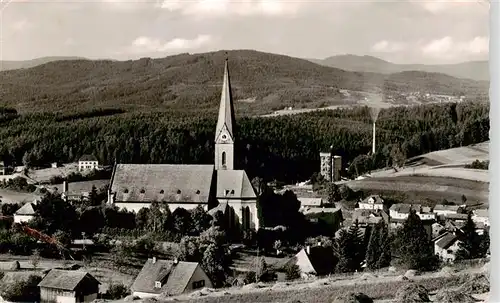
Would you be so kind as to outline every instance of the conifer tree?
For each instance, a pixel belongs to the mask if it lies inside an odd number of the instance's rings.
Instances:
[[[463,240],[459,244],[459,249],[457,252],[456,258],[460,260],[468,259],[472,259],[480,257],[480,253],[481,237],[477,234],[476,230],[476,226],[472,218],[472,213],[469,211],[466,223],[462,230],[464,234]]]
[[[378,241],[379,239],[379,249],[380,253],[376,266],[378,269],[390,266],[392,257],[391,250],[391,240],[387,224],[383,221],[380,221],[379,236]]]
[[[399,253],[401,263],[411,269],[424,270],[432,269],[435,264],[436,257],[434,256],[432,247],[427,234],[421,221],[415,210],[410,210],[409,216],[404,223],[402,228],[398,232],[395,245]]]
[[[358,220],[356,220],[353,225],[349,228],[349,243],[351,254],[350,265],[351,271],[355,271],[361,269],[361,264],[365,258],[365,254],[364,239],[360,230]]]
[[[377,224],[372,230],[369,241],[366,253],[366,260],[367,268],[371,269],[372,270],[377,269],[378,257],[379,259],[380,251],[380,235],[381,229],[379,224]]]
[[[342,273],[351,272],[351,268],[350,264],[351,264],[352,253],[350,245],[350,235],[345,229],[341,229],[339,233],[339,237],[336,239],[334,249],[335,247],[335,253],[338,259],[335,271],[338,273]]]

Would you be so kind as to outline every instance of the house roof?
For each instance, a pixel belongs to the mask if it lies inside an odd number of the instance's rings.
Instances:
[[[369,201],[373,199],[373,204],[383,204],[384,202],[384,200],[378,195],[371,195],[360,202],[362,203],[368,203],[372,204],[372,202]]]
[[[395,204],[390,207],[390,210],[395,211],[399,213],[409,213],[411,208],[412,209],[418,211],[420,211],[421,207],[421,205],[417,204],[410,204],[398,203],[400,204]]]
[[[15,212],[15,215],[35,215],[35,211],[33,205],[33,203],[29,202],[25,204],[19,209]]]
[[[69,270],[51,269],[43,279],[38,285],[39,287],[43,287],[63,290],[74,291],[77,287],[83,280],[88,279],[92,281],[97,284],[101,284],[93,276],[88,273],[84,271],[73,270]]]
[[[357,219],[359,224],[375,224],[383,220],[381,214],[373,212],[372,210],[360,209],[356,209],[352,214],[352,222],[355,222]]]
[[[438,204],[434,207],[434,211],[452,211],[457,212],[460,207],[457,205],[448,205]]]
[[[255,199],[256,195],[253,187],[245,171],[243,170],[217,170],[217,198],[225,198],[229,199],[234,198],[240,199],[239,198]],[[226,196],[226,190],[229,190],[229,194]]]
[[[297,197],[301,204],[301,206],[316,206],[320,207],[322,204],[322,198],[313,198],[301,197]]]
[[[473,215],[479,217],[489,218],[489,209],[477,209],[473,211]]]
[[[451,233],[446,233],[446,234],[438,239],[435,243],[437,246],[443,249],[446,249],[452,245],[457,240],[457,236]]]
[[[92,190],[92,186],[95,186],[97,190],[101,189],[103,187],[108,184],[109,184],[109,180],[94,180],[90,181],[70,182],[67,183],[68,189],[68,195],[82,195],[87,194]],[[58,192],[61,193],[63,192],[63,184],[57,184],[57,185],[50,186],[56,188]]]
[[[219,204],[215,207],[209,210],[208,213],[209,215],[214,216],[216,212],[220,211],[224,214],[226,213],[228,204],[227,202],[219,202]]]
[[[214,175],[214,165],[183,165],[161,164],[117,164],[114,170],[113,177],[111,181],[111,191],[116,193],[116,201],[131,202],[149,202],[153,201],[180,202],[178,203],[186,202],[207,203],[209,199],[211,186]]]
[[[310,247],[310,252],[308,255],[306,251],[306,253],[311,263],[318,275],[324,275],[329,274],[333,272],[337,262],[333,249],[329,247],[317,246],[313,246],[315,247]]]
[[[327,213],[335,213],[341,211],[341,208],[325,207],[327,208],[321,207],[306,207],[302,209],[302,213],[306,215],[308,214]]]
[[[148,259],[137,277],[131,287],[133,291],[157,294],[164,293],[164,294],[175,295],[182,293],[186,288],[197,267],[199,266],[198,263],[192,262],[179,262],[176,264],[171,260],[156,260],[153,264],[153,259]],[[155,281],[159,281],[163,283],[161,288],[155,288]]]
[[[451,214],[445,214],[444,217],[448,219],[455,220],[467,220],[468,216],[467,214],[457,214],[453,213]]]
[[[98,161],[98,159],[93,155],[89,155],[87,154],[80,157],[79,161]]]

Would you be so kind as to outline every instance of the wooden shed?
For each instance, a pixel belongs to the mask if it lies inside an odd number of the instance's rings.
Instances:
[[[63,270],[57,269],[51,269],[38,285],[40,289],[40,298],[41,302],[73,303],[82,302],[91,302],[97,298],[100,282],[95,279],[92,275],[84,271]]]

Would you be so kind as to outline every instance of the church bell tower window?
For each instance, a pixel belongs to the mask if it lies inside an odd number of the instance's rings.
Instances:
[[[222,152],[222,165],[225,169],[226,165],[226,152]]]

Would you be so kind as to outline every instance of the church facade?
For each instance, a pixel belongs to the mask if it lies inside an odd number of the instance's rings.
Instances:
[[[112,175],[108,195],[108,203],[113,204],[120,208],[138,212],[141,208],[150,206],[153,201],[167,203],[172,213],[176,208],[193,209],[201,204],[207,211],[219,209],[229,216],[230,224],[242,230],[251,229],[259,230],[259,223],[256,204],[257,197],[249,178],[244,170],[236,170],[234,166],[235,158],[235,151],[234,146],[236,139],[234,130],[236,123],[230,81],[228,63],[226,59],[223,83],[217,125],[215,131],[215,155],[214,164],[200,165],[152,164],[115,164]]]

